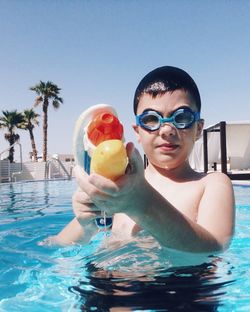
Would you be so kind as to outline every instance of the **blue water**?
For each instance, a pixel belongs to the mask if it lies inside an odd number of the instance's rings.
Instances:
[[[40,242],[50,235],[54,235],[72,218],[71,197],[76,186],[74,181],[43,181],[0,185],[0,311],[111,311],[172,311],[249,311],[250,301],[250,187],[234,186],[237,206],[236,217],[236,233],[229,250],[219,257],[213,257],[205,264],[196,266],[176,267],[174,263],[153,239],[145,233],[129,241],[112,243],[112,237],[108,234],[99,233],[87,246],[77,245],[61,248],[38,245]]]

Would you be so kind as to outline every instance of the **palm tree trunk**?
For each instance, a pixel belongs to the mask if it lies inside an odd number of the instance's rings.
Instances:
[[[43,161],[46,162],[47,160],[47,138],[48,120],[48,101],[49,100],[45,99],[43,105]]]
[[[31,142],[32,151],[35,163],[36,161],[37,163],[37,153],[35,141],[33,133],[33,130],[31,129],[29,129],[30,138]]]
[[[9,158],[10,163],[13,163],[14,159],[14,146],[12,146],[15,142],[13,133],[10,137],[9,142],[10,146],[9,155],[8,160]]]

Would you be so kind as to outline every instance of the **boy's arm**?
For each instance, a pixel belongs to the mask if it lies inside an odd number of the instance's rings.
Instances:
[[[52,242],[55,244],[62,245],[66,245],[70,244],[84,240],[85,235],[83,234],[86,234],[83,227],[80,224],[76,218],[72,219],[57,235],[52,238],[53,240]],[[87,241],[87,236],[86,239]]]
[[[234,233],[235,223],[235,203],[233,187],[231,181],[225,174],[221,173],[212,173],[207,175],[206,180],[206,186],[202,197],[200,202],[197,223],[203,227],[212,234],[216,238],[218,242],[223,248],[227,248],[229,245]]]
[[[159,242],[163,246],[183,251],[200,253],[207,252],[213,252],[220,251],[227,248],[231,240],[234,230],[234,197],[231,182],[224,174],[217,174],[210,177],[200,202],[197,223],[185,216],[168,202],[156,191],[149,185],[145,185],[141,193],[143,200],[140,200],[139,209],[129,210],[127,212],[129,216],[133,219],[143,228],[147,229]]]
[[[76,243],[82,243],[80,244],[88,243],[93,236],[97,233],[97,228],[95,224],[91,225],[82,226],[75,216],[57,235],[49,237],[45,242],[50,245],[60,245],[60,246],[73,244]]]
[[[49,242],[52,244],[64,245],[68,245],[74,243],[88,243],[93,236],[99,231],[95,223],[96,217],[100,216],[101,212],[97,210],[95,206],[90,202],[88,196],[79,189],[78,189],[73,196],[72,200],[74,213],[75,213],[76,217],[70,222],[55,236],[49,238]]]

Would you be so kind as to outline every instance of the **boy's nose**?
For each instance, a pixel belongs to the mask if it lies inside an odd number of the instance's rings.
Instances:
[[[175,126],[172,124],[167,122],[163,124],[162,124],[159,131],[160,135],[164,134],[171,135],[175,134],[176,130]]]

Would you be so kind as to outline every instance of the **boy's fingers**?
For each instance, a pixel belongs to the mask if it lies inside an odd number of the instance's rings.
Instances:
[[[92,204],[92,200],[90,199],[88,195],[79,188],[73,195],[72,198],[72,200],[78,202],[82,204]]]
[[[80,189],[81,190],[89,195],[93,193],[95,193],[96,189],[95,188],[92,184],[90,177],[80,166],[76,166],[75,169],[75,175],[77,183]]]
[[[126,146],[126,149],[127,153],[129,159],[130,157],[130,156],[133,152],[135,148],[133,143],[132,142],[128,142]]]
[[[104,177],[94,173],[89,176],[80,166],[76,166],[75,170],[75,174],[77,182],[81,190],[82,190],[88,194],[88,196],[94,200],[100,200],[104,198],[108,195],[115,196],[120,193],[121,193],[123,186],[129,177],[129,175],[140,173],[144,176],[144,171],[143,162],[139,152],[134,146],[133,142],[129,142],[126,147],[128,158],[129,163],[126,171],[126,175],[122,177],[115,182]]]
[[[73,168],[73,173],[74,173],[76,177],[80,177],[79,176],[84,174],[85,172],[83,168],[81,166],[77,165]]]
[[[83,170],[83,168],[79,166],[75,166],[74,171],[75,176],[77,183],[81,189],[85,189],[81,187],[83,186],[81,185],[84,185],[83,180],[84,177],[87,177],[87,173]]]
[[[126,147],[129,163],[124,176],[122,176],[115,181],[112,181],[104,177],[95,174],[91,174],[89,178],[90,183],[94,185],[98,189],[102,191],[102,194],[98,194],[100,195],[99,199],[105,199],[106,195],[110,195],[113,197],[119,196],[127,192],[127,187],[123,188],[127,184],[131,185],[131,182],[128,180],[131,179],[131,175],[139,173],[144,176],[144,168],[142,159],[138,150],[134,147],[133,143],[128,143]],[[95,197],[98,199],[98,196]]]
[[[142,172],[144,171],[142,158],[138,150],[134,147],[133,143],[128,143],[126,147],[129,161],[128,169],[128,173],[133,174],[133,173]]]
[[[79,202],[85,204],[89,202],[87,201],[95,202],[106,197],[106,195],[111,195],[115,192],[117,192],[117,187],[114,182],[100,175],[94,173],[89,175],[79,166],[76,166],[74,171],[77,183],[79,188],[75,195],[74,199]]]
[[[101,193],[99,194],[101,197],[106,195],[103,194],[112,195],[117,192],[119,187],[118,186],[115,182],[111,180],[97,174],[93,173],[94,174],[91,174],[89,179],[90,183],[98,189],[101,190],[102,194]]]

